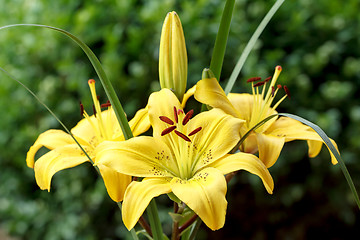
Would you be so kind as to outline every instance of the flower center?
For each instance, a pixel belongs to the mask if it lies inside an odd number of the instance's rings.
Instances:
[[[192,139],[195,139],[192,137],[202,130],[202,126],[192,129],[188,130],[188,123],[192,117],[194,112],[195,111],[191,110],[185,114],[182,109],[178,109],[174,106],[174,115],[173,119],[166,116],[159,116],[160,120],[168,125],[161,133],[161,136],[165,136],[168,137],[172,150],[174,154],[175,160],[177,166],[179,177],[183,179],[188,179],[192,177],[191,174],[193,166],[193,162],[197,160],[197,148]]]
[[[277,80],[282,70],[281,66],[276,66],[274,75],[265,79],[262,82],[260,77],[256,77],[248,79],[247,82],[252,84],[253,104],[250,120],[247,124],[248,124],[248,128],[252,128],[258,123],[270,115],[275,113],[275,110],[279,105],[286,97],[290,97],[290,93],[286,85],[283,86],[279,84],[275,86]],[[282,87],[286,94],[278,101],[271,107],[277,93]],[[266,129],[269,124],[264,124],[255,130],[257,132],[262,132]],[[263,86],[261,93],[260,94],[259,87]],[[270,83],[268,88],[265,87],[269,81]]]
[[[191,110],[184,115],[184,113],[182,109],[177,109],[174,105],[174,116],[175,122],[169,118],[165,116],[160,116],[159,119],[164,122],[172,126],[170,126],[166,128],[162,131],[161,136],[167,135],[168,134],[174,131],[175,134],[179,137],[188,142],[191,142],[191,139],[189,137],[194,135],[199,132],[202,128],[203,127],[199,127],[192,130],[187,136],[185,133],[181,132],[189,121],[193,115],[194,111],[192,110]],[[179,120],[180,117],[180,122]]]

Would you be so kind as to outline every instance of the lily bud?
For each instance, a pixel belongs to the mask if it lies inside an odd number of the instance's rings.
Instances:
[[[182,99],[186,89],[187,75],[187,55],[184,35],[182,27],[181,22],[178,15],[174,11],[168,13],[163,24],[160,43],[159,58],[159,77],[161,88],[167,88],[172,90],[176,95],[181,102]]]
[[[215,78],[215,76],[212,71],[208,68],[204,68],[202,72],[202,79],[213,78]]]

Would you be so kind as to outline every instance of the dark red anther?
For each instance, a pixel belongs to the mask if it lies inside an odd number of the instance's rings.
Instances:
[[[281,89],[282,87],[281,83],[280,85],[279,83],[277,86],[278,89]]]
[[[250,78],[246,81],[247,83],[254,82],[262,79],[260,78],[262,77],[254,77]]]
[[[185,112],[181,109],[178,109],[177,111],[178,115],[183,114]]]
[[[176,108],[174,105],[174,112],[175,122],[178,123],[178,113]]]
[[[100,100],[100,96],[98,94],[97,96],[97,100],[99,101]]]
[[[180,137],[184,139],[186,141],[191,142],[191,140],[184,134],[176,130],[175,129],[175,134],[176,134]]]
[[[265,79],[264,80],[265,83],[269,82],[272,78],[272,76],[270,76]]]
[[[172,126],[170,127],[169,127],[163,130],[161,134],[161,136],[163,136],[171,132],[176,129],[176,126]]]
[[[260,81],[262,82],[259,82],[253,85],[253,87],[257,87],[261,86],[265,84],[265,81]]]
[[[194,112],[193,110],[189,110],[191,111],[187,112],[182,122],[182,126],[183,124],[185,126],[191,118]]]
[[[199,127],[195,129],[188,134],[188,136],[191,136],[199,132],[202,128],[203,127]]]
[[[273,85],[272,88],[271,96],[274,97],[275,89],[275,87]]]
[[[94,115],[96,118],[96,110],[94,105],[92,106]]]
[[[82,117],[84,113],[84,107],[82,103],[81,102],[80,100],[80,112]]]
[[[174,123],[172,120],[165,116],[159,116],[160,120],[171,125],[175,124]]]
[[[291,98],[290,92],[287,86],[285,84],[284,87],[285,92],[289,98],[290,100]]]
[[[101,103],[101,108],[104,108],[112,106],[111,105],[110,101],[108,100],[106,103],[102,104]]]

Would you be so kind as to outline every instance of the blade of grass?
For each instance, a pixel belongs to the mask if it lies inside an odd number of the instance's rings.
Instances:
[[[76,143],[79,147],[84,153],[92,164],[94,164],[94,163],[87,153],[76,139],[71,132],[65,125],[56,115],[38,96],[23,83],[15,78],[11,74],[1,67],[0,66],[0,71],[1,71],[11,79],[19,84],[28,92],[49,112],[64,129],[72,138]],[[98,172],[99,173],[100,173],[98,169],[99,168],[96,168]]]
[[[0,66],[0,71],[1,71],[11,79],[19,84],[34,97],[36,101],[40,103],[59,123],[64,129],[73,139],[79,147],[81,149],[92,164],[94,167],[94,163],[90,157],[80,144],[76,139],[71,132],[66,126],[56,115],[37,95],[28,87],[23,83],[15,78],[11,74],[1,67]],[[138,238],[135,232],[135,228],[130,231],[134,240],[138,240]],[[95,165],[95,168],[100,176],[101,176],[100,170]],[[121,211],[121,203],[119,202],[117,203]]]
[[[62,29],[50,26],[45,25],[33,24],[15,24],[1,27],[0,26],[0,30],[13,27],[19,27],[24,26],[45,28],[57,31],[72,39],[76,43],[81,47],[89,59],[98,75],[98,76],[113,107],[115,113],[120,125],[125,139],[129,139],[133,137],[133,135],[129,125],[124,111],[111,83],[107,77],[100,62],[96,56],[88,46],[78,38],[72,34]],[[152,227],[152,231],[162,230],[161,225],[156,227],[156,224],[160,222],[155,219],[159,219],[157,209],[155,204],[150,204],[147,211],[151,211],[150,217],[155,218],[149,221],[156,223]],[[134,229],[130,230],[134,232]],[[83,147],[78,144],[81,148]],[[75,142],[77,140],[74,138]],[[89,158],[92,163],[91,159]],[[134,233],[131,234],[134,235]]]
[[[237,150],[249,134],[256,129],[271,119],[277,116],[283,116],[291,118],[301,122],[302,123],[312,128],[323,140],[326,145],[335,157],[338,162],[346,180],[353,195],[355,201],[359,209],[360,209],[360,203],[359,196],[356,189],[354,184],[345,164],[340,155],[340,154],[330,140],[330,139],[322,129],[317,125],[303,118],[296,115],[285,113],[279,113],[270,116],[261,121],[252,128],[247,132],[245,134],[240,140],[239,142],[233,150]]]
[[[148,209],[147,207],[147,212],[149,220],[153,235],[153,239],[156,240],[162,240],[163,238],[163,232],[160,220],[158,214],[158,212],[157,207],[155,199],[152,199],[149,204]]]
[[[233,87],[235,82],[238,77],[241,70],[250,52],[253,48],[257,40],[269,22],[276,12],[280,7],[285,0],[277,0],[272,7],[258,26],[254,33],[247,44],[238,61],[229,79],[225,88],[225,92],[226,94],[230,93]]]
[[[358,208],[360,209],[360,202],[359,197],[354,184],[345,164],[341,157],[339,153],[326,134],[320,127],[313,123],[307,120],[296,115],[285,113],[280,113],[277,115],[282,116],[289,117],[301,122],[306,125],[312,128],[323,140],[326,145],[330,150],[333,154],[338,162],[343,173],[351,190]]]
[[[210,68],[219,82],[220,79],[221,71],[227,43],[227,41],[229,33],[230,25],[235,2],[235,0],[227,0],[223,11],[221,20],[216,38],[213,52],[210,65]]]
[[[106,94],[110,101],[120,125],[125,138],[126,139],[133,137],[132,133],[130,128],[125,114],[121,104],[119,100],[111,83],[107,77],[100,62],[96,56],[88,46],[82,41],[78,38],[72,34],[62,29],[50,26],[45,25],[33,24],[15,24],[13,25],[9,25],[1,27],[0,26],[0,30],[8,28],[25,26],[26,27],[37,27],[50,29],[61,33],[73,40],[79,46],[83,49],[84,53],[86,54],[98,75],[99,78],[105,90]]]

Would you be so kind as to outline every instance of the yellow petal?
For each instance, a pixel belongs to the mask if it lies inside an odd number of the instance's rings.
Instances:
[[[229,114],[235,117],[240,117],[238,112],[237,111],[230,102],[225,93],[218,82],[215,78],[210,78],[212,79],[203,79],[199,81],[196,85],[196,89],[195,94],[194,96],[196,100],[202,103],[209,105],[214,108],[218,108],[222,109],[225,113]]]
[[[257,133],[253,132],[249,134],[243,143],[240,147],[240,149],[242,152],[254,154],[258,152],[258,147],[256,134]],[[245,136],[243,135],[249,130],[245,127],[242,127],[242,130],[240,130],[241,134],[241,136]]]
[[[36,161],[35,164],[34,169],[36,181],[38,185],[42,190],[46,189],[50,191],[51,180],[54,174],[61,170],[77,166],[89,160],[76,144],[73,144],[60,147],[45,154]]]
[[[263,134],[261,133],[256,133],[258,145],[259,157],[268,169],[269,168],[276,162],[284,145],[285,141],[285,138],[276,136]]]
[[[253,114],[254,104],[254,100],[255,96],[251,94],[243,93],[245,94],[230,93],[228,96],[229,100],[233,106],[237,111],[239,113],[239,117],[247,121],[248,130],[256,125],[256,124],[264,119],[269,116],[277,113],[275,109],[269,108],[266,113],[259,115],[259,112],[256,112],[254,116]],[[276,121],[277,117],[271,119],[254,131],[258,132],[262,132],[266,130],[272,123]],[[265,104],[264,100],[258,95],[256,98],[258,102],[257,101],[257,106]],[[260,117],[260,119],[251,119],[255,117]]]
[[[71,129],[71,133],[84,141],[89,142],[87,143],[92,142],[95,147],[99,142],[99,140],[95,131],[99,131],[97,130],[99,129],[98,122],[93,114],[92,116],[89,117],[89,119],[84,118],[78,122],[76,126],[75,127]],[[106,113],[105,115],[104,113],[110,110],[107,110],[102,112],[102,117],[105,117]]]
[[[174,106],[177,109],[181,109],[180,103],[175,94],[168,89],[165,88],[160,91],[151,94],[149,98],[148,109],[150,121],[153,128],[153,137],[160,137],[162,131],[166,128],[170,125],[164,122],[159,119],[160,116],[165,116],[175,121],[174,112]]]
[[[200,160],[194,170],[195,171],[200,168],[225,155],[234,148],[240,139],[240,132],[239,130],[244,121],[226,114],[220,109],[212,109],[212,110],[201,113],[195,116],[188,124],[188,133],[199,127],[203,128],[191,138],[193,142],[196,147],[198,153],[201,154]]]
[[[122,213],[123,221],[128,230],[131,230],[135,225],[152,199],[157,196],[171,192],[169,183],[169,179],[165,178],[143,178],[142,182],[138,182],[134,181],[129,185],[125,193],[124,199],[122,207]]]
[[[228,95],[228,99],[239,114],[240,117],[248,122],[250,122],[253,106],[253,104],[254,96],[250,94],[245,93],[243,94],[233,93],[229,93]]]
[[[191,96],[193,96],[196,90],[196,85],[191,88],[184,94],[183,99],[181,105],[182,108],[184,109],[186,105],[186,103]]]
[[[314,130],[298,121],[291,118],[285,117],[281,117],[276,121],[267,129],[266,134],[275,136],[279,136],[285,138],[285,142],[296,140],[307,140],[309,147],[309,157],[316,157],[320,151],[322,146],[323,140]],[[337,161],[333,154],[330,152],[332,163],[336,165]],[[337,144],[331,138],[330,140],[334,145],[338,152]]]
[[[320,153],[322,146],[323,143],[319,141],[312,141],[308,140],[307,142],[308,144],[309,150],[308,148],[308,153],[309,157],[313,158],[317,156]]]
[[[147,107],[137,111],[133,119],[132,118],[129,122],[130,127],[134,136],[137,136],[147,131],[150,127],[150,121],[148,113],[148,107]]]
[[[260,177],[268,193],[272,194],[274,186],[273,180],[268,170],[261,160],[254,156],[256,155],[239,152],[235,154],[229,154],[223,158],[219,159],[208,166],[220,170],[223,174],[227,174],[231,172],[241,170],[245,170]]]
[[[117,172],[103,165],[98,165],[101,174],[108,193],[112,200],[116,202],[119,202],[123,200],[124,194],[127,187],[130,184],[131,180],[131,176],[125,175]]]
[[[51,150],[55,148],[74,143],[74,141],[69,134],[68,134],[61,130],[49,130],[39,135],[38,139],[35,142],[30,148],[27,154],[26,160],[27,164],[28,167],[33,168],[34,166],[34,159],[35,155],[37,152],[41,147],[45,147]]]
[[[195,175],[192,179],[184,180],[177,178],[172,179],[170,183],[172,191],[175,195],[195,212],[210,229],[215,230],[219,229],[224,226],[227,203],[225,196],[227,189],[226,181],[223,175],[219,170],[212,168],[206,168]]]
[[[173,157],[168,147],[162,142],[154,138],[146,136],[141,136],[139,137],[135,137],[123,142],[117,142],[107,141],[100,144],[95,150],[96,158],[96,165],[104,165],[114,170],[124,174],[141,177],[172,176],[172,171],[177,171],[175,165],[173,165]],[[174,166],[174,170],[170,167]]]

